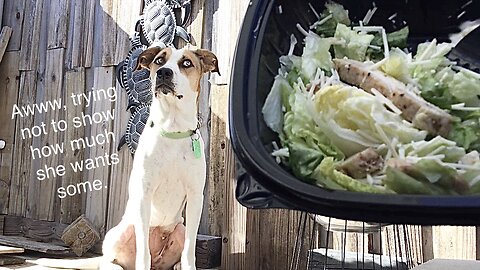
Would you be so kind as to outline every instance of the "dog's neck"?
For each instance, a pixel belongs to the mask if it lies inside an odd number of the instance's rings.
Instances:
[[[151,105],[149,119],[153,122],[154,126],[158,126],[163,132],[182,132],[190,130],[195,130],[198,126],[198,117],[196,101],[196,97],[184,96],[181,100],[172,95],[163,95],[158,98],[154,97]]]

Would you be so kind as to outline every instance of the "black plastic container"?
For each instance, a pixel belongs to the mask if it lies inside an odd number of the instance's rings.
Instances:
[[[277,164],[270,154],[272,149],[271,142],[278,139],[277,135],[267,127],[263,120],[261,109],[272,84],[279,65],[278,59],[280,55],[286,54],[289,48],[290,34],[296,34],[297,40],[302,41],[303,37],[296,28],[297,22],[306,30],[316,19],[307,1],[277,0],[278,1],[259,0],[252,1],[247,11],[237,45],[231,84],[232,88],[230,98],[230,130],[233,147],[242,166],[238,171],[236,195],[239,202],[245,206],[252,208],[284,208],[301,210],[333,217],[355,220],[409,224],[425,224],[480,225],[480,196],[430,196],[408,195],[383,195],[326,190],[301,181],[293,176],[287,169]],[[382,0],[375,3],[378,8],[369,25],[383,25],[389,32],[407,23],[410,28],[410,46],[436,37],[440,41],[448,40],[448,33],[456,33],[461,22],[480,18],[480,1],[416,0]],[[349,10],[352,21],[359,21],[373,5],[373,1],[345,1],[339,1]],[[310,2],[318,12],[322,12],[325,1],[311,1]],[[301,41],[296,48],[296,55],[301,54]],[[393,13],[397,14],[394,22],[387,20]]]

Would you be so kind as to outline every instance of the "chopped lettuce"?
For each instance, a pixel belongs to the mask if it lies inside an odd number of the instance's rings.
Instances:
[[[398,115],[388,110],[380,100],[374,96],[360,89],[354,87],[341,85],[334,85],[322,89],[316,93],[312,110],[313,119],[316,123],[335,146],[348,156],[352,155],[369,147],[377,147],[382,144],[390,145],[394,137],[400,142],[407,143],[413,141],[423,140],[426,136],[426,132],[416,129],[409,123],[405,121]]]
[[[305,46],[303,51],[302,58],[301,71],[303,76],[309,80],[313,79],[316,73],[318,68],[319,68],[329,73],[333,67],[332,57],[329,51],[332,44],[332,39],[321,38],[315,34],[311,33],[305,37]]]
[[[269,94],[266,99],[266,100],[262,109],[263,116],[266,123],[269,128],[278,133],[282,132],[283,124],[283,112],[284,104],[287,105],[285,101],[293,90],[287,80],[281,76],[277,75],[275,78],[273,85]]]
[[[372,35],[355,31],[349,27],[343,24],[339,23],[337,26],[334,37],[340,40],[343,44],[334,45],[335,58],[342,58],[346,57],[352,59],[360,61],[364,61],[368,47],[375,36]]]
[[[386,33],[387,38],[387,42],[390,48],[400,48],[402,49],[407,47],[407,43],[409,31],[408,25],[398,30],[387,34]],[[383,46],[383,39],[381,33],[376,33],[373,39],[369,45],[373,45],[367,49],[367,54],[371,60],[380,60],[384,58]],[[381,49],[374,48],[375,46],[381,48]]]
[[[345,189],[351,191],[359,192],[380,193],[392,193],[390,190],[371,185],[366,182],[363,182],[352,178],[347,175],[342,173],[335,169],[336,164],[332,157],[325,157],[322,161],[319,167],[319,171],[324,177],[331,180]]]
[[[351,23],[348,12],[343,6],[332,1],[327,1],[325,4],[325,10],[320,14],[320,18],[319,22],[322,23],[317,23],[315,29],[316,33],[323,37],[330,37],[334,36],[337,26],[340,23],[346,25],[350,25]]]
[[[458,143],[458,144],[466,149],[480,151],[480,110],[478,111],[472,112],[463,117],[463,121],[455,123],[450,133],[449,138]]]
[[[283,132],[280,137],[283,145],[288,147],[290,155],[289,163],[295,175],[303,179],[313,181],[312,174],[324,157],[330,156],[335,158],[335,160],[341,160],[345,157],[340,150],[330,143],[329,139],[324,135],[322,131],[315,123],[306,108],[306,104],[309,99],[306,94],[298,90],[290,95],[289,100],[291,110],[285,113],[284,119]]]

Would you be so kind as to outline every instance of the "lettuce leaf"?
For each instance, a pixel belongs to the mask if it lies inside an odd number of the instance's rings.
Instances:
[[[335,58],[342,58],[346,57],[352,59],[360,61],[364,61],[368,47],[375,36],[363,33],[352,30],[351,28],[343,24],[339,23],[337,26],[334,37],[344,42],[344,44],[338,45],[334,45]]]
[[[310,107],[315,122],[330,140],[332,144],[339,148],[346,156],[350,156],[369,147],[377,147],[382,144],[390,145],[393,138],[397,138],[399,142],[408,143],[412,141],[417,141],[425,139],[426,133],[415,128],[409,123],[405,121],[398,115],[388,110],[381,101],[374,96],[364,91],[354,87],[341,85],[333,85],[322,89],[316,93],[313,103]]]
[[[283,132],[280,136],[283,146],[288,147],[290,155],[289,162],[293,172],[299,178],[309,181],[315,181],[312,175],[316,168],[326,156],[330,156],[337,160],[341,160],[345,157],[342,152],[332,144],[319,127],[315,123],[306,108],[306,104],[309,99],[302,91],[296,91],[290,95],[289,102],[291,110],[285,113],[284,119]]]
[[[323,37],[332,37],[334,34],[338,24],[340,23],[346,25],[350,25],[351,23],[349,16],[348,10],[346,10],[343,6],[332,1],[325,2],[325,8],[320,15],[320,21],[324,22],[317,25],[315,29],[316,33]]]
[[[278,133],[281,133],[283,126],[283,111],[284,105],[289,104],[285,101],[293,90],[289,83],[288,83],[286,79],[279,75],[278,74],[275,78],[272,88],[268,95],[262,108],[262,112],[265,122],[269,128]]]
[[[316,73],[318,68],[322,69],[328,74],[334,68],[331,55],[329,51],[332,44],[332,39],[328,38],[321,38],[315,34],[311,33],[305,37],[305,45],[302,56],[301,72],[304,77],[309,81],[313,79]]]
[[[320,173],[326,178],[331,180],[340,186],[349,191],[361,192],[378,193],[392,193],[390,190],[381,188],[352,178],[350,176],[346,175],[335,169],[335,160],[331,157],[326,157],[321,161],[319,168]]]
[[[452,129],[449,135],[449,138],[454,141],[459,145],[469,150],[473,150],[480,151],[480,111],[471,112],[471,113],[464,117],[463,116],[464,121],[458,122],[454,124]]]

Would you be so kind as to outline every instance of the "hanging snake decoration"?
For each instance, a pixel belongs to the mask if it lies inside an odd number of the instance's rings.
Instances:
[[[139,138],[145,126],[149,113],[149,107],[152,98],[151,89],[151,83],[148,70],[135,70],[138,58],[141,53],[150,46],[154,44],[160,46],[172,46],[176,36],[188,42],[191,42],[191,36],[184,28],[190,19],[191,11],[191,4],[190,0],[145,0],[145,5],[142,14],[136,24],[135,30],[130,38],[131,48],[125,59],[117,65],[116,72],[117,79],[122,88],[126,91],[128,98],[127,110],[131,111],[131,116],[128,122],[126,132],[120,140],[117,150],[120,150],[126,143],[132,154],[134,154],[137,146]],[[175,11],[183,12],[183,19],[179,25],[177,23],[177,17]]]

